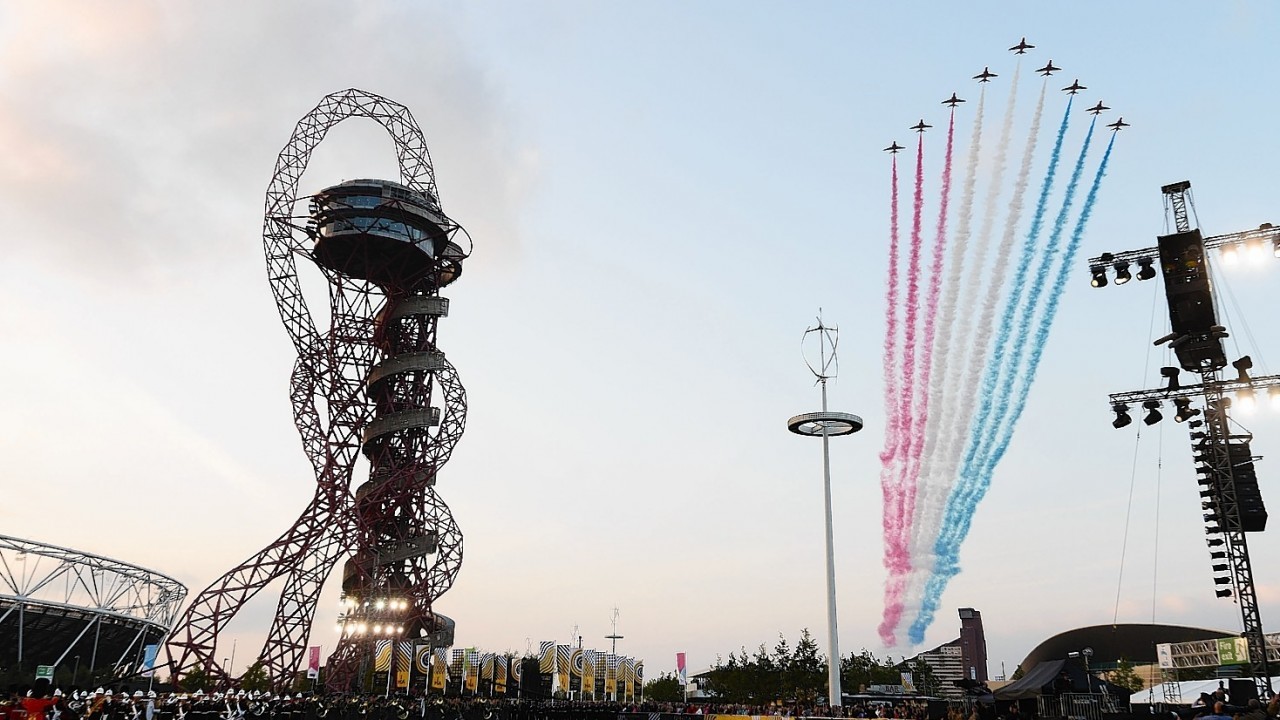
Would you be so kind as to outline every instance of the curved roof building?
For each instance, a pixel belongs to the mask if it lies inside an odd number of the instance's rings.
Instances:
[[[170,631],[188,590],[173,578],[138,566],[75,550],[0,534],[0,666],[34,672],[38,665],[57,666],[57,682],[74,684],[110,667],[116,676],[131,676],[142,671],[145,646],[158,643]]]
[[[1137,664],[1156,663],[1156,647],[1157,643],[1177,643],[1228,637],[1236,634],[1223,631],[1174,625],[1123,623],[1118,624],[1089,626],[1066,631],[1046,639],[1033,649],[1021,663],[1023,670],[1028,671],[1041,661],[1066,659],[1069,654],[1087,648],[1092,648],[1094,662],[1100,665],[1116,662],[1122,658]]]

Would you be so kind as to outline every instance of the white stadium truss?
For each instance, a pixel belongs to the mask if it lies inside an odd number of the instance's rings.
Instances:
[[[131,675],[140,671],[144,645],[158,643],[171,630],[187,593],[186,587],[171,577],[127,563],[63,547],[0,535],[0,666],[62,665],[68,659],[75,656],[77,673],[81,662],[89,672],[109,666],[116,674]]]

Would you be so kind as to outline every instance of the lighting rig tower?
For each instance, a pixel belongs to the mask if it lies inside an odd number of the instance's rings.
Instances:
[[[1247,355],[1231,363],[1238,376],[1224,379],[1219,374],[1228,364],[1222,341],[1229,333],[1218,321],[1206,250],[1218,249],[1228,260],[1243,247],[1254,255],[1269,249],[1280,258],[1280,230],[1266,223],[1256,230],[1206,237],[1189,224],[1190,183],[1185,181],[1163,186],[1167,216],[1171,214],[1176,232],[1158,237],[1156,247],[1114,254],[1107,253],[1089,260],[1093,287],[1106,286],[1108,267],[1115,271],[1115,285],[1126,284],[1133,276],[1129,268],[1136,262],[1138,280],[1154,279],[1156,261],[1163,277],[1172,331],[1154,344],[1170,344],[1182,369],[1200,376],[1197,384],[1181,385],[1179,367],[1161,368],[1166,387],[1109,395],[1117,429],[1131,424],[1130,407],[1139,404],[1146,412],[1142,421],[1149,426],[1161,420],[1163,402],[1173,403],[1176,423],[1188,423],[1217,597],[1234,598],[1239,605],[1252,675],[1262,697],[1271,697],[1269,662],[1247,545],[1247,534],[1265,530],[1267,518],[1250,449],[1251,434],[1232,432],[1229,411],[1234,393],[1236,406],[1253,405],[1257,392],[1265,388],[1273,402],[1280,401],[1280,376],[1251,376],[1252,361]]]
[[[452,644],[453,620],[434,612],[433,604],[451,585],[460,567],[463,539],[449,509],[434,490],[437,474],[463,432],[466,410],[465,393],[455,370],[437,346],[437,325],[450,306],[439,290],[456,280],[470,251],[457,244],[467,233],[441,211],[426,140],[407,108],[383,97],[352,88],[326,97],[299,122],[280,156],[266,195],[264,242],[269,282],[286,330],[297,352],[290,392],[296,425],[317,481],[314,497],[295,523],[275,541],[213,583],[191,602],[170,638],[168,650],[175,675],[200,669],[218,681],[228,681],[232,669],[216,663],[217,635],[250,599],[274,581],[283,581],[273,623],[259,656],[275,686],[291,683],[306,650],[322,584],[344,555],[339,644],[326,665],[326,686],[345,691],[380,639],[414,639],[438,646]],[[299,182],[314,149],[333,126],[351,116],[373,119],[384,127],[395,143],[402,181],[355,180],[328,187],[309,199],[307,216],[295,216]],[[312,315],[299,281],[296,263],[299,257],[313,263],[327,281],[327,311]],[[359,452],[369,460],[369,477],[351,492],[353,471]]]

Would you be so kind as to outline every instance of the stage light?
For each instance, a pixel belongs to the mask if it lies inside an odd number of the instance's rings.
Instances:
[[[1211,560],[1226,559],[1226,553],[1220,551],[1218,552],[1211,552],[1210,554]]]
[[[1280,238],[1273,241],[1273,252],[1276,258],[1280,258]]]
[[[1228,565],[1224,564],[1216,564],[1211,567],[1214,572],[1227,572],[1229,569]]]
[[[1147,410],[1147,414],[1143,417],[1143,422],[1149,426],[1161,421],[1163,417],[1159,410],[1160,402],[1156,400],[1148,400],[1143,403],[1143,407]]]
[[[1176,411],[1174,419],[1178,423],[1182,423],[1199,414],[1201,410],[1190,407],[1190,400],[1186,398],[1178,398],[1174,400]]]
[[[1091,282],[1092,287],[1098,288],[1105,287],[1108,283],[1105,266],[1092,266],[1090,269],[1092,275]]]
[[[1236,244],[1228,244],[1222,246],[1220,251],[1223,262],[1227,265],[1234,265],[1238,260],[1238,249]]]
[[[1162,367],[1160,371],[1161,376],[1166,378],[1167,383],[1166,390],[1173,391],[1180,389],[1179,375],[1181,371],[1176,367]]]
[[[1155,277],[1156,273],[1154,269],[1150,258],[1145,258],[1138,261],[1139,269],[1136,276],[1139,281],[1143,281],[1151,279]]]
[[[1264,246],[1261,240],[1255,240],[1249,242],[1247,245],[1249,253],[1249,257],[1251,261],[1261,261],[1265,256],[1265,251]]]
[[[1280,409],[1280,385],[1274,385],[1268,389],[1268,395],[1272,407],[1275,408]]]
[[[1129,269],[1130,265],[1127,261],[1117,261],[1113,266],[1116,275],[1115,280],[1115,285],[1122,285],[1133,279]]]
[[[1242,388],[1236,392],[1236,399],[1239,408],[1242,413],[1250,413],[1256,408],[1256,401],[1255,394],[1252,388]]]
[[[1232,365],[1238,372],[1237,382],[1251,382],[1251,378],[1248,372],[1253,366],[1251,356],[1246,355],[1233,362]]]
[[[1204,425],[1204,422],[1200,420],[1193,420],[1188,423],[1188,427],[1193,429],[1201,427]]]
[[[1212,579],[1216,585],[1225,585],[1231,583],[1231,579],[1228,577],[1216,577]]]
[[[1218,598],[1224,598],[1231,597],[1232,593],[1231,589],[1218,589],[1215,593]]]
[[[1112,423],[1114,428],[1119,429],[1129,425],[1132,421],[1132,417],[1128,414],[1129,406],[1124,404],[1116,403],[1112,408],[1116,415]]]
[[[1220,538],[1212,538],[1207,540],[1207,545],[1210,547],[1219,547],[1223,545],[1224,541]]]

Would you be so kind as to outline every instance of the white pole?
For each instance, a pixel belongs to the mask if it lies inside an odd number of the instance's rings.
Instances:
[[[840,674],[840,656],[838,645],[833,535],[829,441],[827,426],[824,422],[822,432],[824,475],[827,599],[828,621],[829,669],[828,675],[829,689],[829,708],[842,705],[842,692]],[[822,358],[824,363],[824,375],[821,379],[822,409],[824,414],[828,411],[827,390],[825,371],[825,334],[819,333]]]

